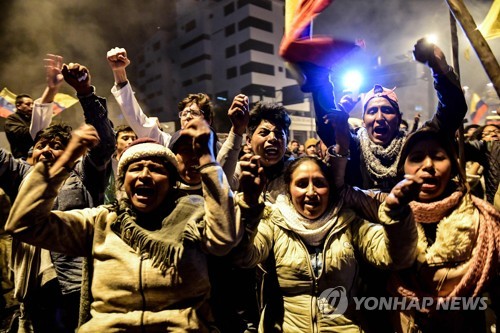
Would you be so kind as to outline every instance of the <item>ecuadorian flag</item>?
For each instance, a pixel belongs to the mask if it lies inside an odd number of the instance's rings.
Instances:
[[[72,106],[78,102],[78,99],[72,96],[65,94],[60,93],[56,94],[54,98],[53,109],[53,115],[56,115],[68,108]]]
[[[479,95],[475,93],[473,93],[470,103],[470,112],[472,119],[473,120],[471,120],[473,124],[478,124],[482,119],[487,112],[489,108],[487,104],[483,101]]]
[[[15,100],[17,95],[6,88],[3,88],[0,92],[0,116],[6,118],[15,111]],[[57,93],[54,98],[53,105],[53,114],[54,116],[77,103],[78,99],[70,95],[61,93]]]
[[[13,93],[6,88],[3,88],[0,92],[0,116],[6,118],[15,111],[15,102],[16,94]]]

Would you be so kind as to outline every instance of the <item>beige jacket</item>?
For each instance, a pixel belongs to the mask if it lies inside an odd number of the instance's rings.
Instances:
[[[370,223],[357,217],[353,211],[341,208],[337,222],[326,236],[322,250],[323,266],[320,276],[315,276],[308,251],[302,239],[287,226],[286,219],[277,208],[265,207],[262,203],[259,207],[249,207],[241,200],[240,205],[247,233],[237,248],[235,261],[242,267],[252,267],[265,262],[271,255],[274,260],[273,267],[267,268],[276,272],[279,288],[275,295],[275,299],[268,302],[261,318],[260,332],[280,331],[285,332],[360,332],[359,319],[360,311],[354,311],[354,303],[352,297],[357,295],[356,288],[358,280],[359,260],[364,259],[380,268],[391,269],[399,269],[409,267],[415,260],[417,233],[413,217],[408,207],[399,212],[390,212],[383,203],[377,211],[381,224]],[[321,308],[325,301],[329,304],[329,299],[325,299],[326,293],[337,287],[342,287],[346,294],[348,306],[338,317]],[[366,198],[365,208],[378,206],[377,202],[371,203]],[[348,193],[344,192],[336,205],[341,205]]]
[[[91,290],[93,301],[91,305],[91,319],[80,328],[79,332],[113,332],[124,330],[143,330],[149,332],[184,331],[207,332],[210,318],[207,302],[210,290],[206,259],[206,254],[223,255],[230,251],[242,236],[237,224],[232,193],[220,166],[205,167],[202,172],[205,214],[202,220],[190,220],[185,231],[189,235],[184,242],[184,251],[177,268],[181,280],[176,285],[170,274],[162,275],[159,269],[152,267],[151,259],[140,255],[111,230],[110,225],[116,218],[116,213],[109,210],[109,206],[100,206],[95,208],[67,211],[50,211],[59,187],[68,175],[64,169],[49,179],[47,166],[39,162],[21,188],[6,226],[7,230],[24,242],[62,253],[83,256],[92,256],[93,276]]]

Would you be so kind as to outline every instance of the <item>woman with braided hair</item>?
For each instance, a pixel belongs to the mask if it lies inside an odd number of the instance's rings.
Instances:
[[[394,332],[485,332],[485,302],[476,303],[480,300],[467,299],[478,304],[475,311],[464,309],[464,299],[480,296],[488,290],[495,305],[494,292],[488,287],[498,285],[498,276],[500,245],[500,213],[493,206],[469,193],[464,174],[459,165],[453,145],[448,137],[432,128],[425,127],[410,136],[404,144],[398,166],[399,175],[416,175],[424,180],[417,200],[411,202],[410,206],[415,217],[418,233],[417,259],[412,268],[392,274],[388,282],[389,292],[394,296],[406,298],[421,305],[426,296],[427,307],[419,306],[419,310],[399,311],[394,321]],[[454,300],[460,309],[456,311],[442,310]]]

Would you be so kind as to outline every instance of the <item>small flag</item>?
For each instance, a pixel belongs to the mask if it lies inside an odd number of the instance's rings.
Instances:
[[[17,95],[6,88],[3,88],[0,92],[0,116],[5,118],[15,111],[15,100]],[[61,93],[57,93],[54,98],[52,111],[54,116],[58,114],[68,108],[78,103],[78,99],[74,97],[67,94]]]
[[[78,99],[74,97],[67,94],[59,93],[57,94],[56,94],[54,98],[53,109],[53,115],[56,115],[68,108],[72,106],[78,102]]]
[[[470,113],[472,117],[472,120],[471,120],[473,124],[478,124],[487,112],[489,108],[487,104],[483,101],[479,95],[475,93],[473,93],[470,103]]]
[[[15,111],[15,102],[16,94],[13,93],[6,88],[3,88],[0,92],[0,116],[6,118]]]

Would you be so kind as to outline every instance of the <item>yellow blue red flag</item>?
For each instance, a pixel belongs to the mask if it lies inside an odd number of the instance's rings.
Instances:
[[[479,123],[487,112],[489,108],[489,107],[478,94],[474,93],[473,94],[470,103],[470,114],[472,118],[471,120],[473,124],[479,124]]]
[[[0,116],[6,118],[15,111],[15,101],[17,94],[12,92],[7,88],[3,88],[0,92]],[[78,99],[74,97],[67,94],[61,93],[57,93],[54,98],[53,105],[53,115],[56,115],[77,103]]]
[[[7,117],[15,111],[15,102],[16,94],[13,93],[6,88],[3,88],[0,92],[0,116],[5,118]]]

